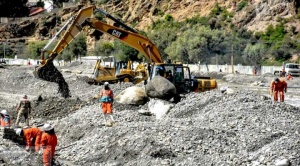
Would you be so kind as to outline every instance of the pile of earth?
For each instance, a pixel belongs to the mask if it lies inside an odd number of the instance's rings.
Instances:
[[[34,78],[32,74],[32,67],[9,67],[0,70],[1,74],[0,103],[2,108],[12,110],[23,94],[28,94],[34,105],[33,115],[36,122],[47,122],[55,125],[55,129],[59,140],[56,155],[58,161],[67,165],[187,165],[273,165],[286,159],[294,165],[300,165],[299,129],[300,121],[300,109],[284,103],[275,103],[265,96],[242,87],[251,87],[248,85],[261,76],[233,75],[226,75],[222,77],[223,84],[230,83],[238,83],[242,85],[230,93],[221,93],[218,89],[202,93],[188,93],[181,101],[175,105],[163,119],[157,120],[155,116],[147,116],[139,114],[137,110],[146,108],[147,104],[143,106],[131,106],[114,103],[114,117],[117,122],[113,127],[103,127],[103,119],[96,96],[103,86],[87,85],[80,74],[68,73],[63,73],[73,96],[65,101],[57,93],[57,85]],[[36,156],[31,156],[21,147],[6,140],[0,139],[0,158],[8,165],[30,165],[30,158],[33,164],[37,160]],[[110,85],[116,95],[128,87],[133,85],[129,83]],[[271,77],[265,76],[266,82],[271,81]],[[73,67],[80,70],[82,64],[75,64],[79,67]],[[293,83],[297,87],[297,77]],[[42,95],[42,100],[38,100],[38,95]]]
[[[299,127],[300,121],[300,109],[283,103],[273,103],[268,97],[249,91],[238,90],[232,94],[224,94],[217,90],[213,90],[205,93],[190,93],[172,108],[164,119],[156,120],[154,116],[143,116],[132,110],[119,110],[115,112],[115,117],[117,124],[111,128],[104,127],[100,124],[104,122],[101,115],[97,110],[97,106],[91,105],[83,108],[65,118],[61,119],[56,127],[57,132],[60,136],[60,145],[62,149],[57,152],[60,158],[70,161],[75,164],[91,165],[95,164],[122,165],[218,165],[272,165],[286,159],[294,165],[300,165]]]

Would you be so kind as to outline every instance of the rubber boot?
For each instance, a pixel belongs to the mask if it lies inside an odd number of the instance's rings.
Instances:
[[[114,124],[115,122],[112,114],[110,114],[110,124]]]
[[[104,123],[106,126],[107,122],[107,117],[106,119],[107,114],[104,113],[103,115],[104,119]]]
[[[29,118],[27,118],[26,120],[25,118],[26,125],[29,126]]]

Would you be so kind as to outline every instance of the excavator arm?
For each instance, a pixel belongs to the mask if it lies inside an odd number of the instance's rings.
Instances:
[[[86,26],[90,26],[92,28],[102,32],[111,36],[132,47],[141,52],[145,56],[149,63],[163,63],[160,53],[154,44],[147,38],[141,35],[135,30],[129,27],[117,19],[113,17],[104,11],[93,6],[89,6],[80,10],[77,14],[70,18],[48,43],[43,49],[40,58],[40,65],[35,68],[34,75],[37,78],[52,82],[56,82],[59,86],[58,92],[62,94],[64,98],[70,97],[68,85],[65,81],[62,75],[53,64],[53,60],[67,47]],[[100,12],[118,24],[122,26],[122,28],[107,24],[97,19],[92,17],[95,12]],[[49,48],[59,37],[59,40],[53,50],[49,50]]]
[[[88,25],[94,29],[95,29],[109,35],[131,47],[134,48],[140,52],[145,56],[149,63],[153,62],[156,63],[163,63],[160,53],[155,45],[147,38],[137,33],[134,33],[108,24],[104,23],[99,20],[95,18],[87,18],[83,24],[82,23],[82,27]]]

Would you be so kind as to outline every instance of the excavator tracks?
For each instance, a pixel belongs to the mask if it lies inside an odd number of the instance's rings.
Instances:
[[[49,61],[46,63],[47,64],[36,68],[34,72],[35,77],[51,82],[54,82],[58,84],[58,93],[60,93],[62,97],[66,98],[71,97],[69,87],[63,76],[59,70],[55,67],[52,61]]]

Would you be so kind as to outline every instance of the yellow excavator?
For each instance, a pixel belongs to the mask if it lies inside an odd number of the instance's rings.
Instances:
[[[189,67],[185,66],[181,63],[173,63],[170,61],[164,62],[158,49],[148,38],[140,34],[135,30],[129,27],[103,10],[98,8],[95,6],[90,6],[79,10],[77,14],[70,18],[61,29],[49,42],[44,48],[43,52],[48,53],[47,58],[43,53],[40,57],[40,65],[35,69],[34,74],[37,77],[49,81],[58,83],[59,89],[63,97],[69,97],[69,88],[62,75],[55,67],[52,61],[84,28],[89,27],[99,31],[112,37],[137,50],[144,55],[148,62],[147,68],[150,80],[151,79],[158,75],[162,76],[166,78],[175,85],[178,93],[187,93],[193,91],[200,92],[217,88],[217,84],[216,80],[209,77],[197,77],[192,78]],[[111,25],[105,23],[98,19],[93,17],[94,12],[99,12],[115,22],[117,24]],[[51,44],[63,31],[64,33],[60,40],[52,51],[46,51]],[[96,70],[101,71],[100,63]]]

